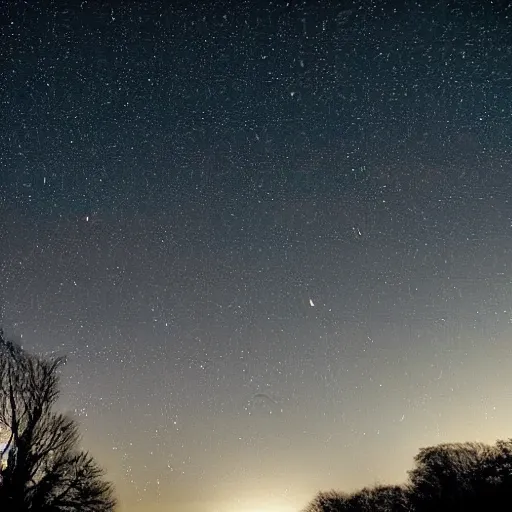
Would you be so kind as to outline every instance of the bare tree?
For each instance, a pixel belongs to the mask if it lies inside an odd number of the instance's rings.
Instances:
[[[28,353],[14,343],[5,339],[0,329],[0,440],[4,442],[1,457],[7,456],[7,464],[1,471],[0,494],[0,510],[51,512],[111,512],[115,506],[112,485],[103,480],[103,472],[89,454],[78,449],[80,439],[77,424],[70,418],[53,410],[59,395],[59,369],[65,362],[63,358],[44,359]]]

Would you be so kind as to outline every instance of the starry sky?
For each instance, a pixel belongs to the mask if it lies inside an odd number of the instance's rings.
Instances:
[[[115,481],[123,512],[289,512],[299,510],[317,491],[403,481],[419,447],[454,440],[492,441],[512,435],[512,13],[506,2],[454,1],[282,1],[50,2],[4,2],[1,6],[0,273],[1,322],[7,332],[34,352],[68,354],[60,407],[80,421],[84,442]]]

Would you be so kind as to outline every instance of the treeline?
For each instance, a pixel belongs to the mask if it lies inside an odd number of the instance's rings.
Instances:
[[[422,449],[414,459],[415,465],[408,475],[408,481],[402,486],[378,486],[371,488],[364,488],[352,494],[346,494],[334,491],[321,492],[309,503],[303,512],[477,512],[512,511],[512,440],[502,440],[491,446],[483,443],[458,443],[442,444]]]
[[[43,358],[27,353],[18,345],[6,339],[0,328],[0,511],[35,512],[113,512],[116,504],[112,485],[104,479],[104,473],[93,458],[81,448],[79,429],[74,420],[60,413],[55,407],[60,394],[59,377],[64,358]],[[512,510],[512,440],[497,441],[493,446],[480,443],[466,443],[444,444],[421,449],[414,460],[414,468],[409,472],[407,482],[400,486],[378,486],[347,494],[334,491],[320,492],[302,512],[502,512]]]

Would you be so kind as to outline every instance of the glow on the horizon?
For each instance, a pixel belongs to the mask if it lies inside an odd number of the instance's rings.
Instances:
[[[295,508],[289,505],[271,505],[266,507],[256,506],[252,507],[252,506],[240,508],[235,508],[240,512],[296,512]]]
[[[301,508],[290,502],[277,499],[268,500],[253,498],[246,500],[236,500],[236,503],[217,509],[221,512],[296,512]]]

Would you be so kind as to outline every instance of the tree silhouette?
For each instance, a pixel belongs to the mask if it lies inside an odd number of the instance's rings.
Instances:
[[[490,454],[483,463],[479,469],[479,477],[475,484],[476,491],[486,503],[491,504],[487,509],[500,510],[505,510],[505,506],[512,503],[512,440],[499,440]],[[506,509],[509,510],[509,505]]]
[[[386,512],[390,511],[399,512],[408,512],[410,507],[407,490],[403,487],[399,486],[377,486],[373,488],[365,488],[353,494],[350,500],[353,504],[355,510],[369,512]]]
[[[345,494],[332,491],[318,494],[303,511],[306,512],[450,512],[462,510],[466,512],[478,512],[491,510],[495,512],[508,511],[512,502],[512,440],[498,441],[492,446],[481,443],[447,443],[421,449],[415,459],[415,466],[409,473],[409,479],[405,486],[379,486],[372,488],[365,488],[352,494]]]
[[[59,370],[64,363],[64,358],[43,359],[28,353],[14,343],[6,339],[0,329],[0,440],[5,442],[0,453],[3,458],[7,455],[7,465],[1,469],[0,498],[0,510],[51,512],[111,512],[115,505],[112,486],[103,480],[103,472],[89,454],[78,449],[80,439],[77,424],[70,418],[53,410],[59,395]]]
[[[373,488],[364,488],[352,494],[345,494],[334,491],[320,492],[306,508],[303,512],[409,512],[411,509],[407,491],[404,487],[398,486],[377,486]]]
[[[416,467],[408,473],[414,492],[412,497],[416,511],[429,510],[433,507],[437,510],[451,510],[456,506],[460,506],[463,502],[469,504],[474,503],[475,495],[475,483],[478,473],[478,468],[481,467],[492,451],[491,447],[481,443],[451,443],[421,449],[415,459]]]
[[[349,510],[347,502],[349,495],[332,490],[330,491],[323,491],[318,493],[302,512],[344,512]]]

